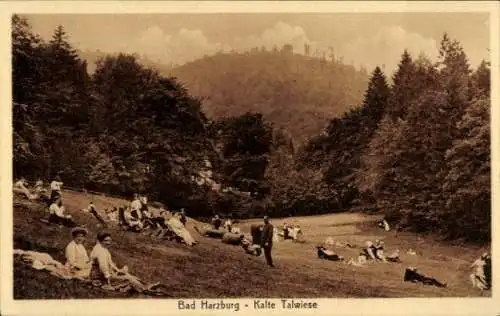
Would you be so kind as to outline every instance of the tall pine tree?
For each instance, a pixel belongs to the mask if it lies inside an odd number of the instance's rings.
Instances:
[[[345,114],[342,118],[332,120],[327,130],[328,134],[327,139],[329,151],[327,158],[328,160],[328,167],[324,174],[325,180],[331,187],[333,191],[338,192],[341,207],[348,207],[352,201],[359,198],[359,190],[356,185],[355,178],[358,171],[361,165],[361,155],[366,151],[375,131],[378,127],[387,107],[390,90],[385,75],[379,67],[376,67],[373,72],[361,107],[356,108]]]
[[[402,56],[397,70],[393,76],[393,83],[387,111],[386,111],[390,118],[394,120],[398,118],[404,118],[406,114],[409,102],[415,98],[418,90],[415,84],[416,79],[416,67],[410,54],[405,50]]]

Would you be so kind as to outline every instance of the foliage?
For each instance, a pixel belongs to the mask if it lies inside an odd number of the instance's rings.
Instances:
[[[391,96],[389,109],[379,129],[370,142],[369,150],[362,158],[362,167],[359,172],[357,181],[364,192],[369,192],[375,199],[379,208],[395,223],[400,227],[422,232],[436,232],[448,238],[464,238],[470,241],[487,241],[490,237],[490,202],[489,161],[490,157],[489,136],[489,69],[485,61],[471,74],[466,55],[458,42],[450,39],[445,33],[441,44],[439,61],[434,66],[421,57],[412,67],[410,56],[405,52],[396,78],[400,78],[402,71],[410,69],[414,72],[413,80],[395,80]],[[394,103],[404,110],[394,115]]]
[[[329,61],[295,54],[288,46],[272,51],[256,50],[246,53],[220,54],[193,62],[171,71],[188,83],[189,91],[176,79],[138,61],[137,56],[121,54],[103,56],[97,62],[92,75],[88,75],[87,63],[70,44],[62,26],[57,27],[48,43],[33,33],[27,21],[15,15],[12,19],[13,135],[14,176],[47,180],[60,173],[66,186],[74,186],[127,196],[135,192],[147,192],[151,199],[162,201],[172,208],[186,208],[190,215],[205,217],[217,212],[241,218],[269,214],[276,216],[313,214],[347,210],[356,206],[376,206],[397,228],[437,233],[448,238],[488,242],[491,232],[490,147],[490,64],[484,61],[473,71],[460,44],[444,34],[436,64],[421,54],[415,59],[405,51],[389,86],[382,70],[377,66],[372,73],[363,98],[360,92],[366,88],[365,75],[335,59]],[[202,172],[210,178],[202,184],[196,182]]]
[[[272,127],[263,118],[261,114],[257,113],[247,113],[237,117],[232,117],[216,122],[214,125],[216,136],[216,142],[221,143],[221,149],[220,153],[222,162],[219,168],[222,175],[222,183],[226,186],[231,186],[243,191],[254,192],[259,192],[263,184],[264,176],[268,163],[268,156],[271,148],[272,140]]]
[[[294,144],[301,144],[321,131],[332,117],[340,116],[344,111],[360,103],[367,84],[367,74],[359,71],[337,59],[329,60],[295,54],[285,45],[282,50],[270,51],[256,49],[243,53],[221,53],[200,59],[175,68],[168,72],[186,84],[192,94],[203,99],[203,109],[209,118],[217,120],[227,117],[237,117],[249,112],[262,114],[265,120],[272,123],[274,127],[283,129],[292,137]]]

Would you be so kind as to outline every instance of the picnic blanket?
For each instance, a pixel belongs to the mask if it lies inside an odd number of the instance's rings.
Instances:
[[[22,261],[31,265],[31,267],[37,270],[45,270],[49,272],[53,275],[61,279],[82,279],[83,277],[81,274],[71,270],[61,263],[53,259],[49,254],[41,252],[20,250],[21,249],[15,249],[13,254],[19,256]]]
[[[227,231],[223,229],[215,229],[208,226],[207,226],[200,228],[196,227],[198,226],[194,226],[194,229],[199,233],[204,236],[215,238],[223,238],[224,234],[228,232]]]
[[[99,287],[105,290],[124,292],[134,291],[142,294],[158,296],[169,296],[166,290],[161,288],[161,284],[158,282],[147,284],[143,282],[138,278],[127,273],[125,273],[114,282],[111,287],[100,280],[92,280],[88,278],[88,274],[83,275],[77,271],[68,269],[66,266],[55,260],[47,253],[32,251],[27,251],[19,249],[14,249],[14,256],[18,256],[25,263],[30,264],[33,269],[40,270],[45,270],[55,277],[66,280],[75,279],[88,282],[95,287]]]

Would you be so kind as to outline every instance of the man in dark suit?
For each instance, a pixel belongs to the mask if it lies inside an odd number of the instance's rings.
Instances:
[[[272,224],[269,223],[269,219],[267,215],[264,218],[264,225],[262,233],[261,247],[264,249],[264,252],[267,264],[271,267],[274,267],[271,255],[271,252],[273,240],[273,228]]]

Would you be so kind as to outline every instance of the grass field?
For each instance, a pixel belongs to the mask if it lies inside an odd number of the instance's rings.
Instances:
[[[193,247],[167,241],[153,239],[146,235],[122,231],[117,228],[110,228],[114,241],[111,247],[111,253],[119,266],[127,264],[131,272],[147,281],[159,281],[169,289],[171,298],[268,297],[274,298],[283,297],[467,297],[491,296],[491,291],[484,292],[471,288],[468,276],[470,272],[469,264],[487,248],[468,245],[453,245],[440,243],[431,238],[393,231],[385,232],[376,227],[374,221],[378,218],[355,213],[342,213],[329,215],[287,218],[286,222],[300,224],[304,233],[305,243],[294,243],[288,240],[276,243],[272,251],[277,268],[267,268],[263,257],[255,257],[245,254],[241,247],[222,244],[220,240],[202,237],[193,230],[193,225],[200,224],[192,219],[188,219],[188,228],[200,244]],[[63,256],[64,248],[70,240],[70,229],[47,225],[39,221],[46,213],[41,203],[14,200],[14,247],[46,252],[50,254],[57,260],[64,262]],[[14,267],[14,299],[102,298],[125,298],[131,294],[109,292],[91,287],[78,281],[60,280],[43,271],[39,271],[15,262]],[[362,246],[366,240],[384,239],[387,253],[397,249],[401,250],[402,263],[374,263],[365,268],[317,259],[315,246],[330,236],[335,240]],[[97,234],[101,229],[92,215],[81,211],[92,198],[98,209],[125,203],[123,200],[67,191],[63,193],[63,201],[67,210],[78,223],[86,225],[90,232],[86,246],[89,251],[93,247]],[[403,273],[406,266],[417,266],[421,272],[448,284],[446,289],[402,282]],[[335,251],[347,258],[357,256],[359,249],[340,248]],[[250,224],[261,220],[248,220],[239,224],[244,232],[248,232]],[[418,256],[410,256],[405,254],[409,248],[416,249]],[[284,219],[273,219],[272,223],[276,226],[283,223]]]

